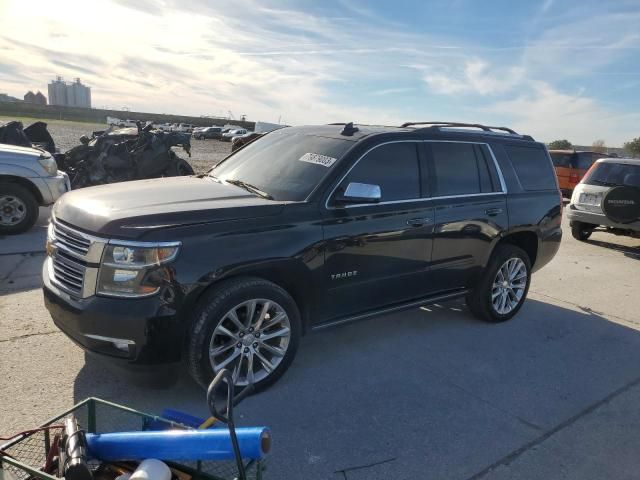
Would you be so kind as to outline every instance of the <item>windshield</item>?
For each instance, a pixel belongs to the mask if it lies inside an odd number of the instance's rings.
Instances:
[[[601,162],[584,178],[583,183],[591,185],[611,186],[622,185],[635,186],[640,187],[640,165],[634,165],[618,163]]]
[[[222,180],[237,180],[254,187],[270,195],[274,200],[289,201],[303,201],[334,166],[336,161],[354,144],[350,141],[298,133],[294,128],[285,128],[268,134],[252,142],[215,167],[209,174]]]

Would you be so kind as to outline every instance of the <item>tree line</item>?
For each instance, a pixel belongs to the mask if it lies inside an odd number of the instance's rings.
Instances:
[[[625,143],[623,147],[626,152],[634,157],[640,157],[640,137],[637,138]],[[574,148],[572,143],[566,139],[561,139],[559,140],[554,140],[547,145],[550,150],[569,150]],[[592,143],[592,150],[599,153],[606,153],[607,149],[604,140],[598,139]]]

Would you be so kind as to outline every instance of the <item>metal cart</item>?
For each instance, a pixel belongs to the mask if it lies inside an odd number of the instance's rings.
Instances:
[[[64,431],[62,424],[66,417],[73,415],[84,430],[89,433],[103,433],[157,429],[193,429],[182,424],[158,416],[145,413],[117,404],[96,398],[88,398],[62,413],[50,419],[37,428],[21,434],[0,447],[0,480],[25,480],[29,479],[52,480],[59,480],[59,478],[44,472],[42,468],[46,462],[56,434]],[[240,458],[237,443],[234,439],[235,461],[164,462],[169,466],[187,474],[193,480],[261,479],[265,460],[252,460],[246,461]],[[224,369],[215,378],[208,390],[207,401],[214,417],[227,425],[235,440],[235,427],[233,421],[233,405],[238,403],[248,392],[234,400],[233,387],[228,386],[225,415],[215,410],[215,388],[224,380],[231,377]],[[92,468],[98,468],[99,462],[92,464]]]

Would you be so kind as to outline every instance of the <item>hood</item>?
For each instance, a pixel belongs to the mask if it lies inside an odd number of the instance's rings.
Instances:
[[[41,150],[29,147],[18,146],[7,144],[0,144],[0,160],[14,160],[21,157],[27,160],[36,160],[45,154]],[[46,155],[49,156],[48,152]]]
[[[209,177],[172,177],[119,183],[81,189],[67,193],[60,198],[54,207],[53,214],[56,218],[82,230],[101,236],[124,238],[136,238],[151,230],[170,227],[268,216],[277,214],[283,209],[284,203],[264,199],[233,185],[223,184]]]

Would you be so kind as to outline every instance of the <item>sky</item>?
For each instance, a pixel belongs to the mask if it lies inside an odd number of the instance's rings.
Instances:
[[[0,0],[0,91],[21,98],[28,89],[46,91],[47,83],[58,74],[69,80],[78,77],[92,88],[93,106],[149,112],[200,115],[247,115],[247,119],[295,125],[352,121],[360,123],[397,125],[407,121],[459,121],[507,126],[546,142],[565,137],[575,144],[588,145],[600,138],[609,146],[619,146],[640,134],[640,0],[526,0],[405,0],[383,1],[339,0],[224,0],[144,0],[46,1]]]

